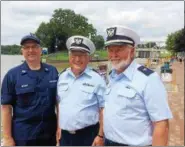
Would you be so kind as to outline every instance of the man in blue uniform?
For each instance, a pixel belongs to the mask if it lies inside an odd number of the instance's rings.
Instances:
[[[68,39],[66,44],[69,51],[69,58],[70,68],[65,69],[60,75],[57,85],[57,94],[59,107],[58,131],[57,135],[60,140],[60,145],[65,146],[78,146],[103,145],[103,138],[102,113],[104,105],[104,101],[103,96],[105,89],[105,82],[101,76],[95,71],[91,68],[86,65],[89,63],[90,58],[90,54],[91,54],[95,51],[95,47],[92,41],[86,37],[80,36],[73,36]]]
[[[149,145],[158,146],[163,146],[167,145],[168,139],[168,132],[169,126],[168,119],[172,118],[172,115],[168,105],[167,93],[163,84],[160,78],[157,73],[137,63],[134,59],[135,46],[136,47],[140,40],[140,39],[136,32],[126,27],[120,26],[114,26],[107,29],[107,39],[105,43],[108,53],[108,57],[112,65],[112,69],[109,76],[109,80],[110,80],[105,93],[104,123],[105,145],[108,146],[119,146],[134,145],[145,146]]]
[[[55,110],[56,102],[56,90],[58,77],[58,73],[55,67],[40,62],[41,58],[42,50],[40,46],[40,41],[35,35],[31,34],[22,38],[20,43],[22,47],[21,50],[23,55],[26,61],[22,64],[9,70],[5,76],[2,83],[1,96],[2,119],[3,133],[3,142],[4,146],[28,146],[56,146],[56,127],[57,127]]]

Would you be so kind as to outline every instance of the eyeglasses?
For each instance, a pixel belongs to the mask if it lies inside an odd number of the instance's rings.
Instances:
[[[40,47],[40,45],[36,45],[28,46],[26,45],[21,47],[26,51],[27,51],[31,48],[33,50],[38,50]]]
[[[70,56],[73,58],[78,57],[83,58],[88,56],[88,54],[86,53],[70,53]]]

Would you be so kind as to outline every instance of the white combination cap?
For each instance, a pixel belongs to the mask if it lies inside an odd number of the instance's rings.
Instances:
[[[110,45],[118,45],[129,44],[133,46],[137,46],[140,42],[140,38],[138,34],[133,30],[129,28],[124,26],[120,26],[116,25],[117,26],[114,26],[107,28],[107,38],[105,43],[105,47],[109,46]]]
[[[83,36],[73,36],[69,38],[68,39],[66,43],[66,45],[69,51],[72,50],[76,50],[85,51],[89,53],[89,54],[93,54],[95,50],[95,46],[94,44],[90,39]]]

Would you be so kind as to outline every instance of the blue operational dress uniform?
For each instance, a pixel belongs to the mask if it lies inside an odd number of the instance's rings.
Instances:
[[[15,141],[16,145],[24,146],[29,145],[33,146],[36,145],[41,145],[50,146],[56,145],[56,127],[57,127],[55,110],[56,100],[56,92],[58,76],[58,73],[55,67],[42,63],[41,64],[41,70],[31,70],[26,61],[20,65],[9,70],[5,76],[2,83],[1,96],[1,105],[12,105],[13,110],[12,119],[12,136]]]
[[[111,70],[109,77],[109,83],[106,90],[105,95],[104,121],[105,145],[139,145],[143,146],[148,145],[152,145],[152,141],[153,127],[152,122],[154,122],[172,118],[172,115],[168,105],[167,93],[163,84],[160,78],[157,73],[137,63],[135,59],[131,63],[122,73],[118,74],[116,73],[115,69]],[[104,45],[109,45],[112,43],[127,43],[136,45],[138,38],[135,33],[131,30],[125,28],[119,27],[112,27],[110,32],[108,32],[108,37],[107,41]],[[108,31],[111,29],[109,27]]]
[[[103,96],[105,89],[106,84],[102,77],[90,67],[86,67],[79,77],[75,77],[71,69],[72,68],[68,68],[61,73],[57,85],[57,95],[59,106],[59,125],[62,130],[61,135],[60,145],[81,146],[82,145],[88,146],[92,145],[94,139],[98,134],[99,126],[98,121],[99,123],[99,112],[100,108],[104,107],[104,101]],[[95,48],[92,42],[88,39],[84,37],[80,36],[74,36],[69,38],[67,42],[67,46],[70,51],[72,46],[76,50],[85,50],[90,53],[94,52]],[[78,40],[83,39],[83,42]]]

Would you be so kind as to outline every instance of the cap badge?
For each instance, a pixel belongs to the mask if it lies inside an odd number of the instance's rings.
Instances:
[[[116,28],[110,28],[108,29],[107,30],[107,34],[110,38],[111,37],[115,35]]]
[[[75,43],[79,45],[80,44],[82,44],[83,39],[81,38],[74,38]]]

